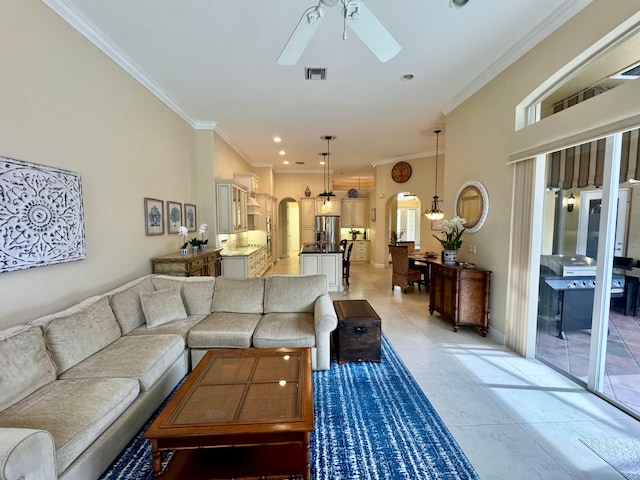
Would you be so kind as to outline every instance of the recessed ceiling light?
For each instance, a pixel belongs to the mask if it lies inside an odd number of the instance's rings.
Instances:
[[[275,143],[280,143],[282,141],[281,137],[277,136],[276,136],[272,138]]]
[[[319,161],[320,165],[325,165],[325,161],[320,161],[320,163]]]
[[[288,160],[284,160],[283,163],[284,165],[288,165],[289,163],[289,161]]]
[[[286,155],[286,151],[282,150],[280,152],[279,150],[279,155],[283,156]]]
[[[403,81],[409,81],[415,78],[413,74],[406,74],[401,77],[402,82]]]

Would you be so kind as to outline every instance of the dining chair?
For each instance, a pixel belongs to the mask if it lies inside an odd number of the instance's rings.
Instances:
[[[353,243],[351,243],[348,248],[345,255],[344,250],[343,253],[343,278],[345,279],[347,286],[349,286],[350,266],[350,258],[353,246]]]
[[[407,246],[408,248],[408,253],[411,254],[415,252],[415,241],[400,241],[396,242],[396,245],[401,246]]]
[[[422,276],[422,272],[419,270],[414,268],[410,268],[409,261],[409,247],[406,245],[389,245],[389,249],[392,257],[392,291],[396,285],[401,287],[401,288],[406,295],[408,286],[417,283],[419,290],[421,290]]]

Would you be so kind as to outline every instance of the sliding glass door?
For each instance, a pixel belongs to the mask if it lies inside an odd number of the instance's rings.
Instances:
[[[640,416],[640,327],[637,286],[640,275],[640,186],[636,187],[632,177],[640,172],[640,143],[636,130],[551,153],[547,158],[547,177],[540,263],[536,347],[537,358],[626,409]]]

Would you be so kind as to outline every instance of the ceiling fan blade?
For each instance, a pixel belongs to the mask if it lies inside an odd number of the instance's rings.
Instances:
[[[345,18],[346,22],[349,26],[378,59],[382,62],[386,62],[392,58],[401,50],[401,46],[397,42],[369,9],[361,2],[351,1],[345,4]]]
[[[305,11],[276,62],[281,65],[295,65],[304,51],[306,47],[315,33],[322,17],[321,9],[316,6]]]

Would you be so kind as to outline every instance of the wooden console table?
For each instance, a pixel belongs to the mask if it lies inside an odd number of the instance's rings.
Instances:
[[[430,264],[430,300],[429,311],[431,315],[435,311],[453,324],[453,329],[456,333],[460,325],[471,325],[480,327],[481,336],[487,336],[489,325],[490,291],[490,277],[492,272],[481,268],[456,265],[448,265],[436,260],[427,259],[426,261]]]
[[[197,276],[221,276],[221,259],[220,252],[223,248],[214,248],[202,251],[198,251],[196,254],[190,253],[183,255],[179,252],[174,253],[160,257],[152,258],[153,273],[160,274],[186,277]]]

